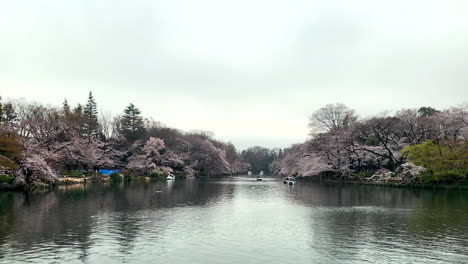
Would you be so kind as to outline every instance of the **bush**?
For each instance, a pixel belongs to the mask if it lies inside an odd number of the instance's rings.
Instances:
[[[467,142],[462,141],[456,142],[442,142],[438,145],[432,141],[427,141],[420,144],[409,146],[402,150],[402,154],[407,156],[408,159],[417,165],[425,168],[427,172],[421,173],[422,181],[427,182],[452,182],[461,180],[466,178],[468,174],[468,162],[466,150],[467,148]]]
[[[109,175],[109,176],[112,181],[122,181],[124,177],[123,177],[118,173],[113,173]]]
[[[0,175],[0,184],[1,182],[9,184],[13,183],[13,178],[7,175]]]
[[[164,178],[165,176],[163,172],[161,171],[153,171],[149,176],[152,178]]]
[[[374,176],[375,171],[370,170],[367,170],[359,172],[358,171],[357,175],[362,178],[368,178],[372,176],[373,174]]]

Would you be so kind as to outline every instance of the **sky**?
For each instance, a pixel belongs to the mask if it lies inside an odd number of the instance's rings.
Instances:
[[[308,115],[326,104],[340,102],[355,110],[362,118],[387,110],[428,106],[442,109],[468,101],[468,1],[442,0],[383,1],[371,0],[305,0],[232,0],[174,0],[168,1],[146,0],[88,0],[74,1],[52,0],[0,0],[0,95],[4,98],[23,98],[58,106],[66,99],[73,105],[86,102],[88,92],[93,91],[100,110],[117,115],[131,102],[141,109],[142,113],[169,126],[187,130],[199,129],[213,131],[217,139],[233,142],[240,150],[255,145],[270,147],[284,147],[306,140],[308,132]]]

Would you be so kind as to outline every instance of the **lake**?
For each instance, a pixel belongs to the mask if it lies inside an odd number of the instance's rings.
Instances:
[[[263,263],[441,263],[466,263],[468,259],[468,192],[453,190],[431,190],[354,185],[324,185],[308,182],[299,182],[294,186],[284,185],[280,179],[267,176],[262,183],[246,176],[217,179],[190,179],[165,182],[148,182],[114,183],[60,186],[43,193],[26,193],[12,192],[0,193],[0,263]]]

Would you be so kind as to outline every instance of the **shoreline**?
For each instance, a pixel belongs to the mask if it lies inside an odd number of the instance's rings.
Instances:
[[[313,182],[329,184],[334,184],[359,185],[378,186],[398,188],[416,188],[421,189],[458,190],[463,190],[468,191],[468,185],[460,183],[461,184],[454,184],[432,183],[412,183],[408,184],[388,182],[377,182],[357,180],[341,179],[331,179],[327,178],[323,179],[316,179],[320,177],[314,176],[309,176],[305,177],[297,177],[296,179],[299,181]]]
[[[358,185],[377,186],[399,188],[408,188],[442,190],[451,190],[468,191],[468,185],[460,184],[427,183],[416,183],[406,184],[390,182],[377,182],[357,180],[321,178],[316,176],[308,176],[304,177],[295,177],[299,181],[310,182],[333,185]],[[136,181],[160,181],[160,178],[153,178],[146,176],[132,176],[130,180],[113,180],[107,177],[100,177],[96,178],[92,177],[79,178],[69,177],[60,178],[54,183],[46,183],[30,186],[17,186],[4,183],[0,184],[0,192],[30,191],[39,189],[43,190],[57,186],[62,186],[85,185],[91,183],[114,183]],[[196,178],[212,178],[210,177],[220,178],[232,176],[238,176],[243,174],[232,174],[234,175],[200,176]],[[276,178],[284,178],[281,176],[271,175]],[[180,177],[185,179],[187,177]]]

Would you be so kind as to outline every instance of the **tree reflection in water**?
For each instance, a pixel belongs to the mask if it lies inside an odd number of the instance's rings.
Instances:
[[[185,262],[192,260],[202,262],[242,262],[261,263],[273,259],[283,262],[302,262],[312,260],[317,262],[374,261],[384,260],[388,262],[446,261],[459,262],[466,253],[465,248],[468,237],[468,198],[466,192],[350,185],[330,185],[299,182],[293,187],[267,177],[262,183],[250,178],[229,177],[220,180],[202,179],[193,179],[157,182],[131,182],[62,186],[45,193],[30,193],[10,192],[0,193],[0,262],[23,262],[29,260],[48,262],[80,261],[94,263],[106,263],[160,260],[164,262]],[[294,256],[288,255],[291,250],[298,252]],[[263,252],[257,254],[247,252]]]

